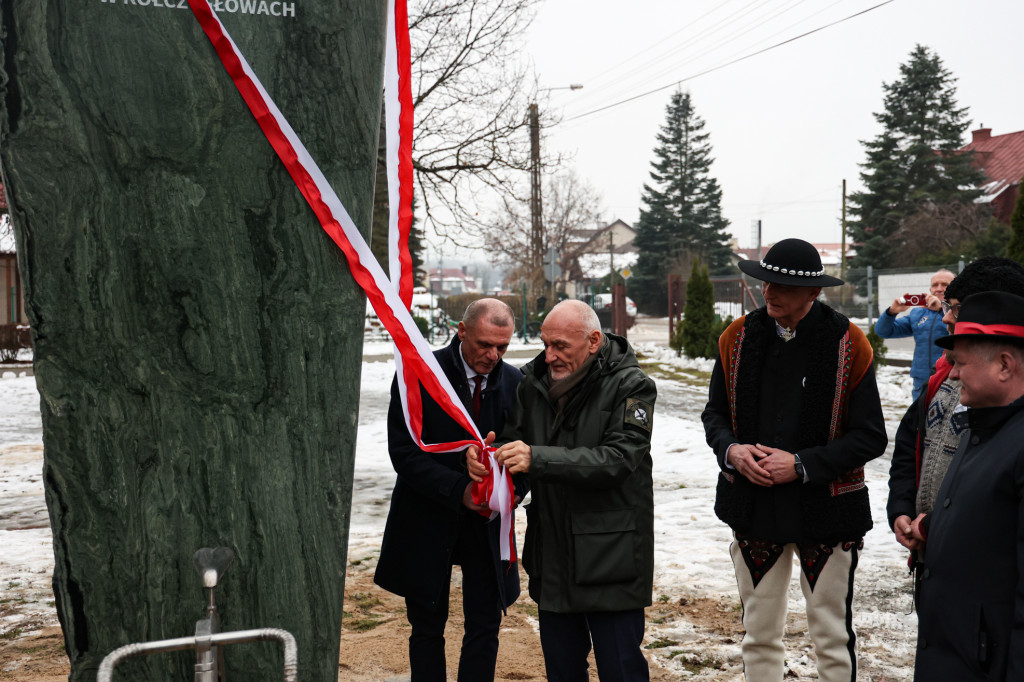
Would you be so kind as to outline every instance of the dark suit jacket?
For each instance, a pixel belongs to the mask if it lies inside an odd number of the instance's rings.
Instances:
[[[397,476],[374,580],[382,589],[435,606],[449,578],[449,571],[460,525],[487,533],[501,602],[495,607],[503,608],[514,602],[520,593],[518,563],[501,562],[499,550],[500,519],[490,521],[462,504],[463,492],[471,480],[466,470],[464,450],[450,453],[426,453],[414,444],[405,425],[396,383],[393,381],[388,420],[388,448]],[[490,431],[500,432],[515,400],[516,389],[523,375],[519,369],[500,362],[489,376],[482,395],[481,412],[476,424],[484,437]],[[450,442],[469,438],[469,434],[444,412],[421,387],[423,402],[423,443]],[[472,396],[460,355],[460,342],[457,336],[448,347],[435,351],[434,356],[472,416]],[[524,497],[529,487],[525,479],[515,481],[517,496]]]
[[[1024,449],[1024,399],[1009,406],[967,410],[970,430],[964,434],[941,486],[931,518],[926,550],[927,560],[921,578],[918,601],[919,631],[915,677],[920,682],[943,680],[1024,680]]]

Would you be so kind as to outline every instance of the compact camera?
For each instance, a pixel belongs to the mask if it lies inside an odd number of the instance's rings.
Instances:
[[[926,306],[926,294],[910,294],[908,293],[903,295],[904,304],[910,306]]]

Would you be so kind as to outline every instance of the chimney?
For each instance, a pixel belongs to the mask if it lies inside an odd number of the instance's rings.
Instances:
[[[991,128],[980,127],[979,129],[972,131],[972,143],[978,143],[987,140],[991,138]]]
[[[462,274],[465,276],[468,275],[467,268],[466,264],[461,267]]]

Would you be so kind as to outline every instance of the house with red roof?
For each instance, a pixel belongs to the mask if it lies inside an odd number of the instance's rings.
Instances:
[[[467,265],[460,268],[434,268],[429,270],[427,280],[429,287],[429,291],[435,295],[442,295],[447,296],[481,291],[481,284],[479,279],[468,274]]]
[[[983,127],[972,131],[972,142],[959,150],[974,152],[974,162],[985,174],[987,182],[982,187],[983,194],[976,201],[980,203],[991,203],[994,217],[1001,222],[1008,224],[1016,202],[1022,178],[1024,178],[1024,130],[1013,133],[992,136],[992,129]]]

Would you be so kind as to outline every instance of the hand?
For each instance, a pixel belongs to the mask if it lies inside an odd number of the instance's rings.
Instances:
[[[481,461],[481,449],[476,445],[471,445],[466,449],[467,471],[472,480],[478,483],[482,482],[489,472],[489,468],[487,464]],[[487,434],[484,441],[485,445],[490,446],[495,439],[495,433],[492,431]]]
[[[944,300],[944,297],[942,298],[933,295],[929,293],[926,296],[926,307],[931,310],[937,312],[941,310],[941,304]]]
[[[479,505],[474,502],[472,498],[472,492],[473,484],[469,483],[465,489],[462,497],[462,501],[465,507],[466,507],[472,511],[488,511],[489,507],[486,505]]]
[[[787,451],[758,444],[755,448],[761,452],[763,458],[759,463],[760,468],[767,472],[774,484],[782,484],[797,480],[795,469],[795,456]]]
[[[911,307],[902,302],[902,297],[897,297],[889,307],[889,312],[896,315],[909,309]]]
[[[766,456],[753,445],[745,444],[733,444],[729,449],[727,455],[728,462],[732,465],[734,469],[754,484],[765,487],[773,486],[772,478],[767,471],[763,470],[758,462]]]
[[[513,441],[500,447],[495,454],[496,461],[501,465],[504,465],[510,474],[526,473],[529,471],[532,459],[532,450],[530,446],[521,441]]]
[[[924,531],[923,522],[928,515],[924,513],[921,513],[912,521],[910,535],[920,543],[920,547],[924,547],[928,541]]]
[[[901,515],[895,519],[893,526],[893,531],[898,542],[905,547],[911,550],[916,550],[922,547],[923,543],[916,539],[911,535],[912,525],[912,521],[908,515]]]

